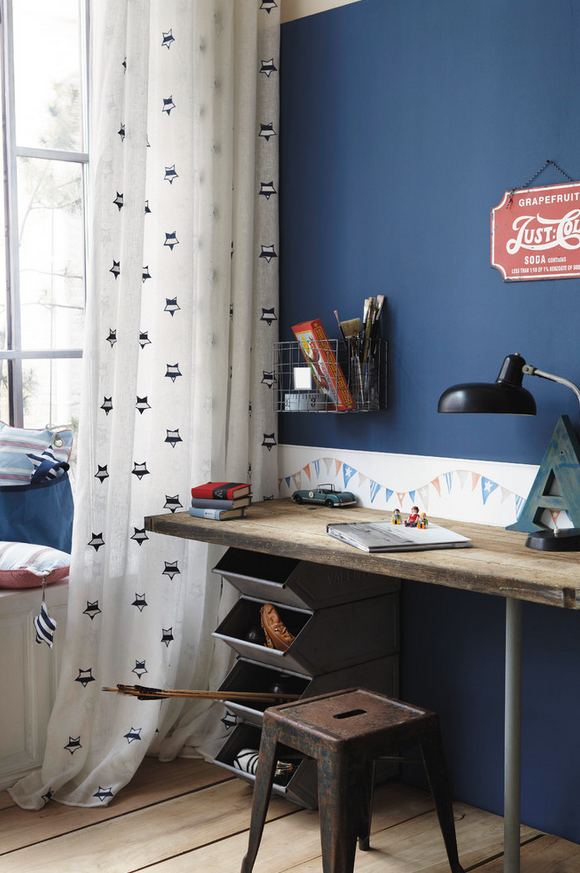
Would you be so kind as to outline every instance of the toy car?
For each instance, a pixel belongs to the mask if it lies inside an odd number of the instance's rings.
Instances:
[[[356,505],[356,499],[354,494],[348,491],[340,492],[335,490],[333,485],[328,484],[317,486],[311,489],[296,490],[292,495],[292,499],[299,504],[305,503],[322,504],[331,507],[340,507]]]

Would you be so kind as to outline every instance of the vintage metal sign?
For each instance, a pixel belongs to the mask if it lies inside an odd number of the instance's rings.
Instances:
[[[491,212],[491,265],[501,271],[504,281],[519,281],[543,279],[571,278],[580,276],[580,182],[520,189],[505,192],[502,200]]]

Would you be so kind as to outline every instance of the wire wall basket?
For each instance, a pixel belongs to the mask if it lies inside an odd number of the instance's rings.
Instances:
[[[386,388],[387,358],[387,342],[379,339],[369,340],[365,346],[362,340],[354,337],[345,342],[331,339],[318,341],[315,349],[311,346],[307,348],[297,341],[279,342],[273,344],[272,376],[273,406],[275,412],[332,412],[336,413],[376,411],[387,408]]]

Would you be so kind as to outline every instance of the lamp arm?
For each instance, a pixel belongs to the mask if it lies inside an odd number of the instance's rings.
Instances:
[[[527,375],[533,375],[550,380],[568,387],[573,391],[577,398],[580,406],[580,389],[572,382],[564,378],[545,372],[526,363],[522,368],[522,372]]]

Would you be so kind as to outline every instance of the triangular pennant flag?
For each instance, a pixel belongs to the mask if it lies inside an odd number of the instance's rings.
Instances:
[[[330,467],[332,463],[333,459],[329,458],[324,458],[323,460],[325,464],[326,468],[326,472],[328,475],[330,471]]]
[[[472,478],[472,482],[471,489],[473,491],[477,485],[482,474],[478,474],[473,472],[471,474]]]
[[[359,479],[359,484],[364,485],[366,482],[368,478],[367,476],[363,474],[359,471],[358,473]]]
[[[289,476],[285,477],[285,481],[288,488],[290,487],[290,484],[291,478],[292,477]]]
[[[506,528],[530,533],[547,527],[540,520],[545,509],[568,510],[573,527],[580,527],[580,444],[571,424],[568,416],[561,416],[558,422],[518,521]]]
[[[456,472],[460,480],[460,483],[462,488],[464,487],[466,482],[469,475],[469,471],[465,470],[458,470]]]
[[[57,627],[57,622],[50,618],[45,602],[43,601],[41,605],[40,614],[34,618],[33,622],[36,633],[36,642],[40,644],[44,642],[52,649],[53,645],[54,633]]]
[[[320,469],[320,460],[315,460],[313,463],[315,471],[315,474],[317,478],[319,477]]]
[[[422,505],[423,505],[426,512],[428,511],[429,501],[429,486],[423,486],[418,489]]]
[[[385,488],[386,496],[386,500],[387,504],[389,500],[390,499],[394,492],[391,489]]]
[[[338,476],[339,473],[343,462],[338,459],[335,459],[335,476]]]
[[[375,499],[380,490],[380,484],[370,479],[370,490],[371,504]]]
[[[558,526],[558,518],[560,514],[560,510],[555,510],[551,509],[550,512],[551,517],[555,528],[559,527]]]
[[[397,494],[400,506],[402,506],[406,492],[397,492]]]
[[[345,489],[347,487],[348,483],[353,476],[356,472],[356,470],[344,463],[342,468],[343,472],[343,477]]]
[[[412,503],[414,504],[415,502],[415,490],[414,490],[407,492],[409,493],[409,497]]]
[[[452,471],[444,474],[445,476],[445,480],[447,488],[447,492],[450,493],[452,487],[453,473]]]
[[[500,485],[501,503],[503,504],[507,498],[511,495],[512,492]]]
[[[516,518],[519,518],[523,504],[525,502],[523,497],[519,495],[515,494],[515,500]]]
[[[481,483],[482,495],[484,506],[491,493],[497,489],[499,483],[496,483],[486,477],[481,476]]]
[[[440,481],[439,477],[438,477],[433,480],[432,480],[430,484],[435,488],[439,496],[440,496],[441,492],[440,485]]]
[[[309,481],[311,480],[310,468],[310,464],[308,464],[304,467],[303,468],[303,472],[305,472],[307,476]]]
[[[299,489],[301,482],[301,477],[300,473],[298,473],[292,475],[292,479],[294,486],[295,489]]]

